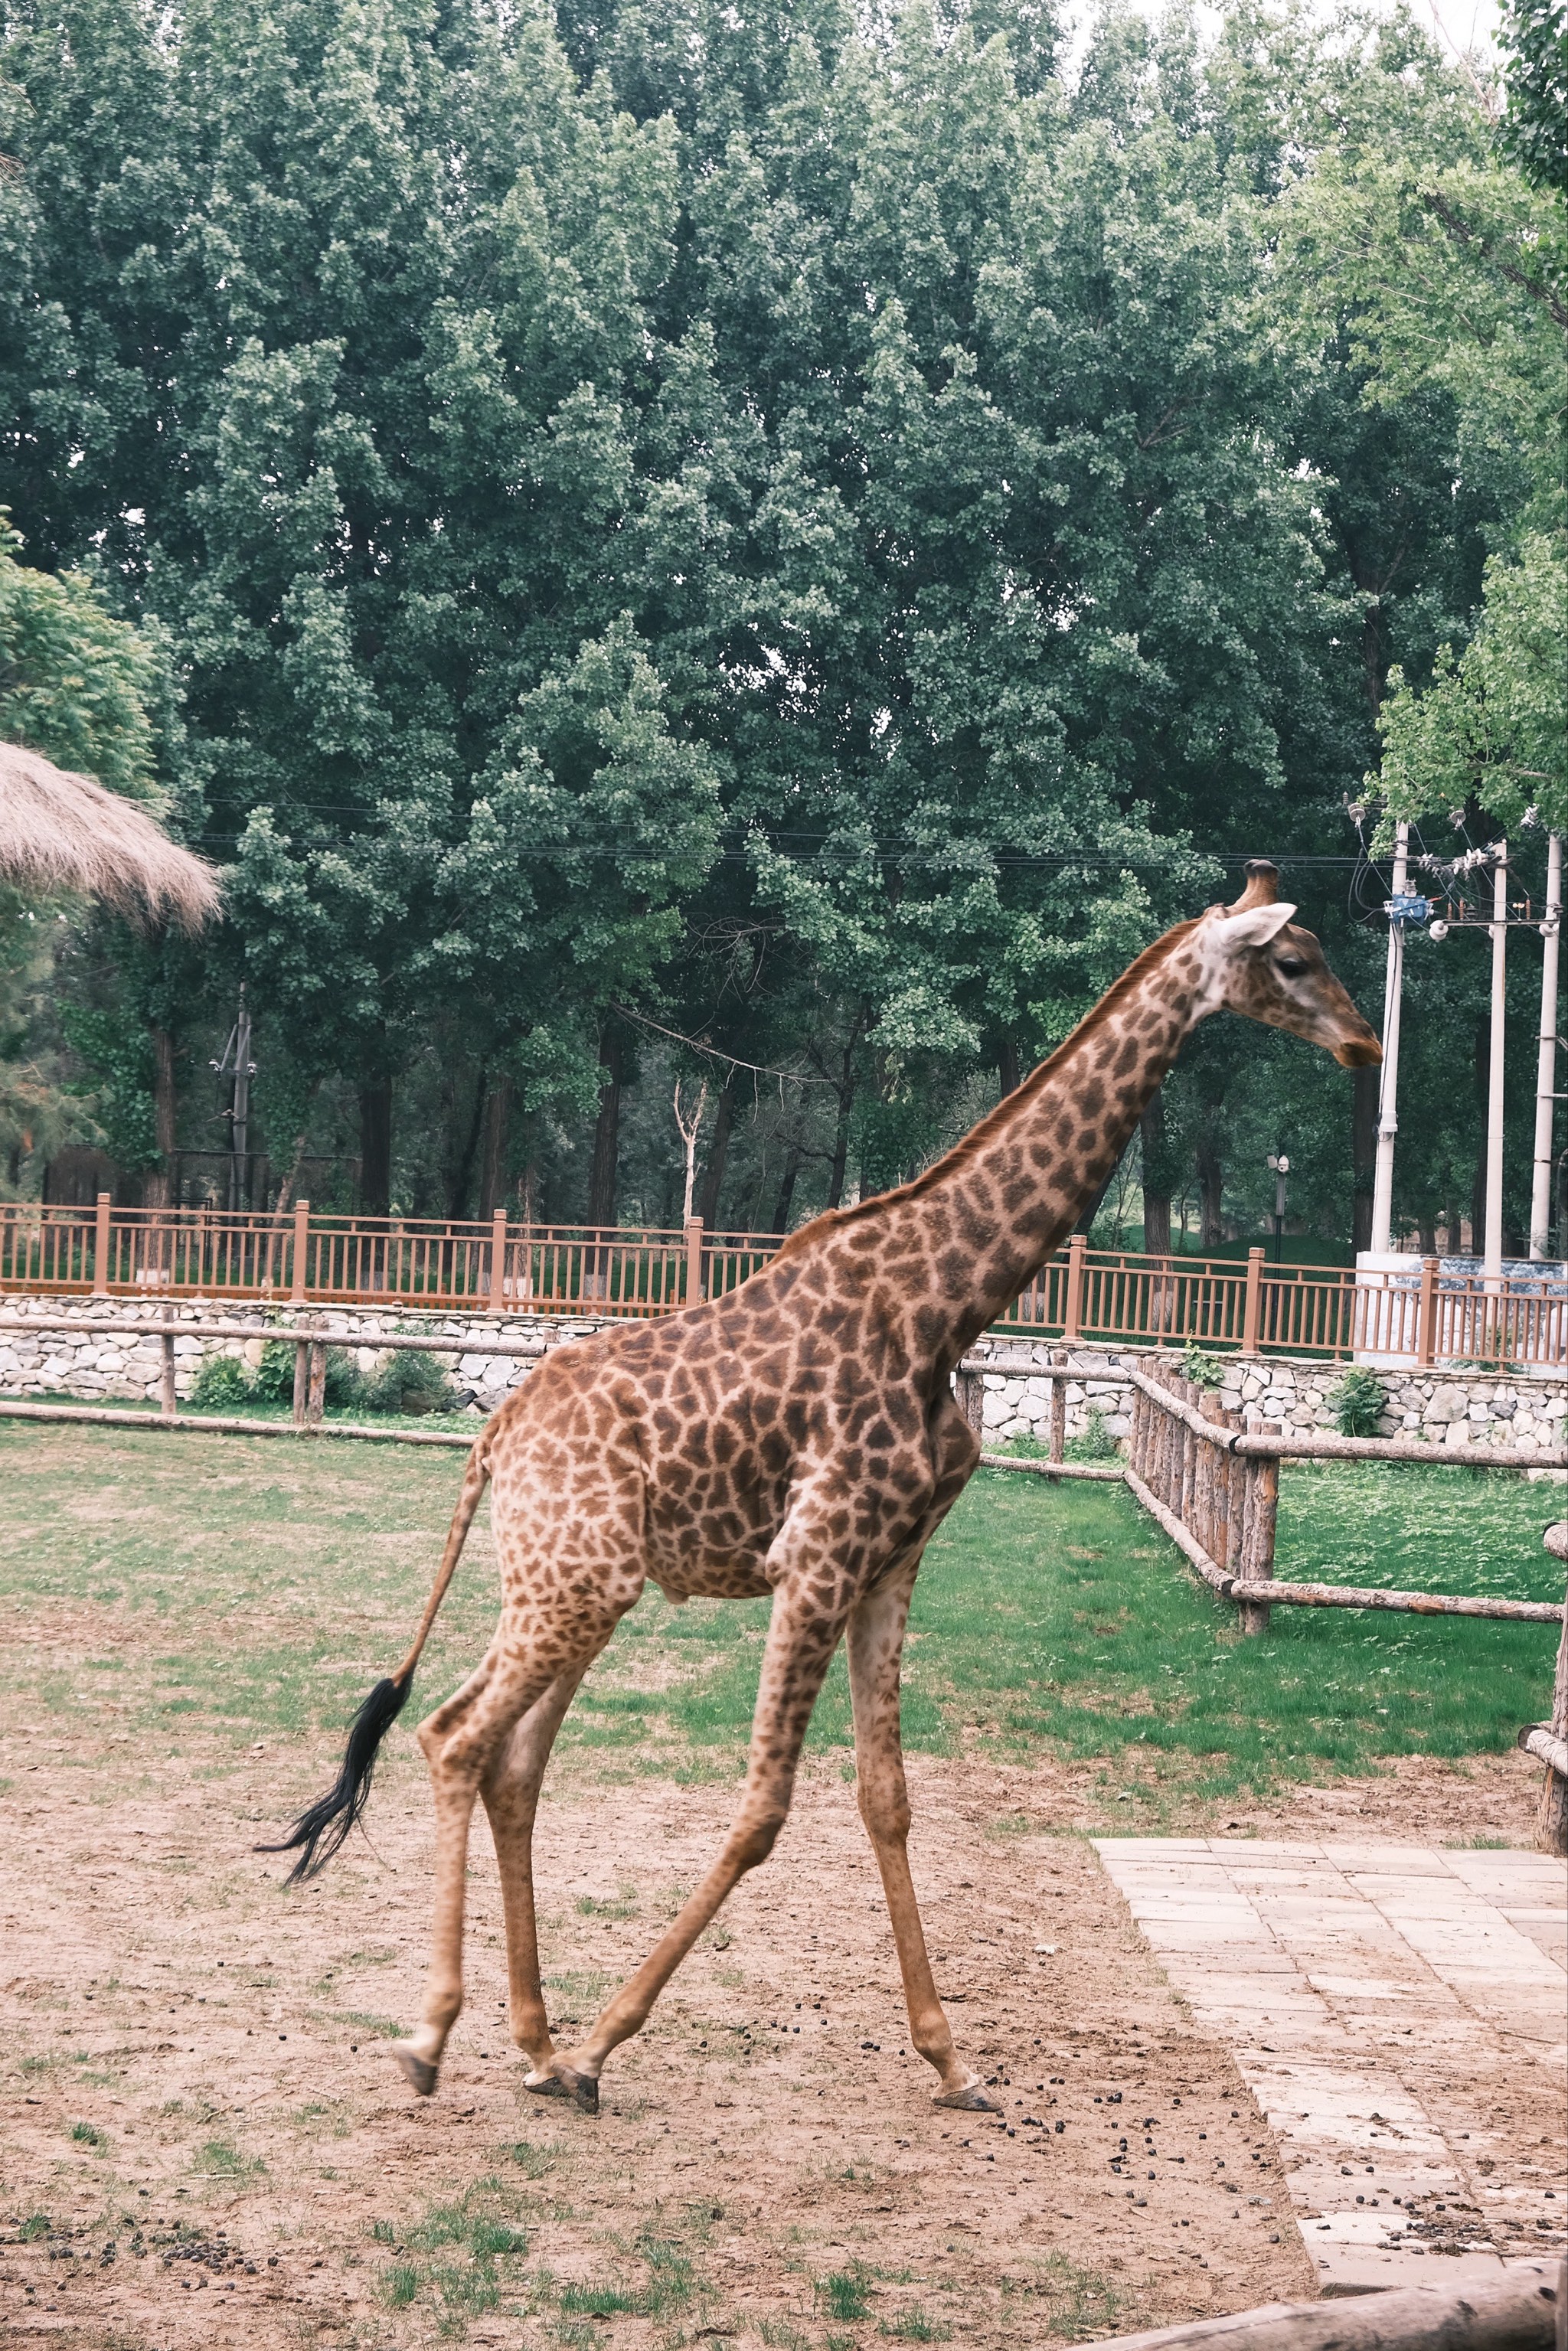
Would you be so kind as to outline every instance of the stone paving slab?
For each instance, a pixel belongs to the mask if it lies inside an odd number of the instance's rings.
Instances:
[[[1228,2046],[1281,2147],[1296,2221],[1326,2294],[1354,2293],[1441,2276],[1457,2283],[1499,2273],[1503,2259],[1562,2246],[1568,2217],[1568,2171],[1563,2163],[1568,1992],[1568,1875],[1542,1855],[1490,1850],[1443,1852],[1349,1841],[1295,1844],[1261,1841],[1098,1839],[1095,1849],[1168,1976],[1203,2025]]]

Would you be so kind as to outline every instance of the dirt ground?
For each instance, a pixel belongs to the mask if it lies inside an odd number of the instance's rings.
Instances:
[[[841,1760],[810,1765],[787,1833],[680,1972],[645,2033],[611,2063],[598,2119],[528,2096],[506,2031],[498,1892],[484,1829],[474,1844],[468,1998],[435,2098],[415,2101],[385,2053],[385,2037],[416,2015],[427,1928],[431,1816],[418,1758],[401,1727],[378,1781],[369,1829],[308,1891],[285,1893],[280,1865],[249,1848],[323,1777],[329,1756],[259,1744],[239,1771],[131,1753],[125,1738],[38,1739],[15,1724],[0,1742],[13,1822],[0,1861],[0,1980],[5,2024],[0,2304],[7,2343],[95,2351],[351,2345],[378,2351],[442,2340],[632,2351],[714,2338],[793,2351],[848,2351],[874,2340],[1063,2343],[1312,2291],[1274,2147],[1228,2058],[1183,2014],[1085,1841],[1072,1832],[1104,1807],[1090,1770],[1005,1771],[974,1759],[914,1762],[915,1861],[939,1980],[961,2040],[1006,2102],[1006,2124],[933,2110],[926,2068],[907,2051],[895,1964],[874,1870]],[[726,1790],[644,1780],[598,1787],[578,1770],[542,1805],[536,1856],[551,2016],[568,2036],[638,1958],[712,1855],[727,1814]],[[1539,1771],[1508,1756],[1447,1771],[1426,1763],[1188,1823],[1215,1830],[1529,1844]]]

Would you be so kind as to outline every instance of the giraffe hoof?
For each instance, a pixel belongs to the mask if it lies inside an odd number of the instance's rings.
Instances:
[[[992,2099],[978,2083],[971,2083],[955,2090],[934,2094],[933,2104],[937,2107],[1000,2114],[1004,2111],[999,2102]]]
[[[581,2111],[588,2114],[597,2114],[599,2110],[599,2085],[597,2079],[555,2060],[549,2070],[526,2076],[524,2087],[535,2095],[572,2099]]]
[[[421,2056],[411,2042],[402,2041],[392,2044],[391,2053],[410,2085],[419,2096],[427,2097],[434,2094],[437,2084],[437,2066]]]

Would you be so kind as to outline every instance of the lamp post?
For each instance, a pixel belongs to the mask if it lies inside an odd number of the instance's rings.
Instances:
[[[1289,1157],[1283,1154],[1270,1154],[1266,1164],[1275,1175],[1274,1236],[1274,1260],[1277,1264],[1282,1262],[1282,1242],[1284,1220],[1286,1212],[1287,1181],[1291,1165]]]

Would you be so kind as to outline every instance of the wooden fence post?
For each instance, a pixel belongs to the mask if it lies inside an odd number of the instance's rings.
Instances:
[[[1083,1294],[1085,1236],[1076,1232],[1070,1238],[1063,1339],[1071,1343],[1080,1338]]]
[[[161,1416],[172,1419],[177,1414],[176,1364],[174,1341],[172,1327],[174,1311],[172,1301],[163,1302],[162,1312],[164,1328],[161,1342],[162,1364],[161,1369]]]
[[[1228,1573],[1240,1573],[1248,1489],[1246,1458],[1231,1452],[1226,1456],[1225,1537],[1224,1557],[1215,1554],[1218,1564]],[[1244,1426],[1242,1412],[1233,1408],[1221,1414],[1225,1426],[1239,1433]]]
[[[302,1198],[296,1201],[294,1214],[290,1298],[292,1301],[303,1301],[306,1297],[306,1282],[308,1234],[309,1203]]]
[[[314,1338],[309,1344],[309,1364],[306,1413],[307,1426],[319,1426],[323,1416],[327,1351],[325,1340]]]
[[[489,1311],[498,1313],[503,1311],[505,1303],[505,1270],[507,1251],[507,1216],[504,1207],[496,1209],[493,1216],[489,1278]]]
[[[1066,1426],[1066,1379],[1064,1375],[1068,1359],[1065,1346],[1052,1350],[1052,1363],[1063,1374],[1051,1383],[1051,1408],[1049,1458],[1052,1462],[1061,1462],[1064,1458]]]
[[[687,1220],[685,1228],[686,1250],[685,1286],[685,1303],[689,1306],[701,1302],[704,1295],[703,1272],[704,1224],[699,1217]]]
[[[1280,1463],[1277,1457],[1249,1459],[1250,1490],[1241,1567],[1242,1581],[1268,1581],[1272,1579],[1278,1501]],[[1239,1604],[1240,1631],[1247,1635],[1260,1635],[1269,1632],[1270,1613],[1268,1603],[1242,1601]],[[1264,1423],[1258,1433],[1276,1437],[1281,1433],[1281,1424]]]
[[[302,1428],[306,1424],[310,1350],[308,1342],[302,1339],[296,1342],[292,1399],[292,1422],[297,1428]]]
[[[95,1225],[93,1289],[94,1296],[108,1296],[111,1245],[110,1225],[111,1195],[105,1190],[97,1195]]]
[[[1437,1333],[1438,1259],[1432,1257],[1423,1257],[1417,1310],[1416,1347],[1417,1364],[1423,1368],[1430,1367],[1434,1364]]]
[[[1252,1247],[1249,1252],[1244,1304],[1242,1353],[1252,1355],[1259,1352],[1261,1326],[1261,1284],[1265,1252],[1261,1247]]]

